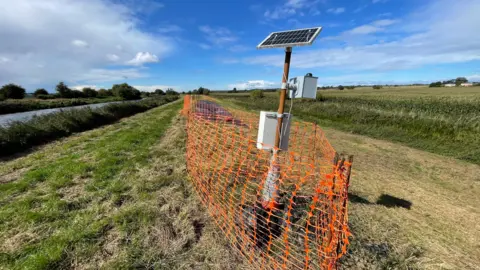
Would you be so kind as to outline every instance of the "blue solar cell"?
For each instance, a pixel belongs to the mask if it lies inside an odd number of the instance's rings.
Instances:
[[[258,48],[286,47],[307,45],[311,45],[320,32],[322,28],[320,27],[314,27],[316,28],[311,28],[295,30],[278,32],[273,32],[263,41],[256,47]]]

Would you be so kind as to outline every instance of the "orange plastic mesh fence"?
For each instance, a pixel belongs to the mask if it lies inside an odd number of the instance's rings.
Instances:
[[[259,120],[258,114],[223,107],[210,98],[199,99],[187,97],[185,112],[188,116],[187,129],[187,168],[196,189],[206,207],[218,226],[232,244],[256,267],[267,269],[335,269],[338,259],[345,253],[350,233],[347,224],[347,195],[352,158],[341,158],[329,143],[320,128],[315,124],[292,121],[291,125],[289,147],[288,151],[280,151],[274,156],[271,151],[257,149],[257,136]],[[267,180],[270,175],[275,176]]]

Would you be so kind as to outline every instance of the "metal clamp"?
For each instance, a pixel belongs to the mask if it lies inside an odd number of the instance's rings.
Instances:
[[[273,113],[265,115],[269,118],[273,118],[277,119],[282,118],[286,118],[290,117],[288,115],[290,114],[286,113],[282,114],[276,113]]]

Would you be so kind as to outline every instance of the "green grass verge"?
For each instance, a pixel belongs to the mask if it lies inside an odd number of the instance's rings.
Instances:
[[[402,96],[367,96],[343,94],[327,95],[321,97],[319,101],[307,100],[294,100],[293,115],[307,121],[317,122],[322,125],[345,131],[369,136],[375,138],[399,142],[418,149],[453,157],[474,163],[480,164],[480,106],[480,96],[465,98],[419,96],[415,98]],[[218,98],[228,100],[235,104],[251,110],[265,110],[276,111],[278,107],[278,97],[271,95],[264,98],[254,99],[244,96],[237,96],[219,95]],[[290,101],[287,102],[285,111],[289,111]]]
[[[223,247],[225,243],[216,239],[213,227],[209,227],[204,211],[192,194],[190,186],[186,180],[184,155],[185,143],[184,125],[178,116],[181,102],[175,102],[123,120],[118,123],[70,137],[61,142],[50,144],[29,156],[1,164],[0,173],[0,228],[0,269],[55,269],[62,268],[111,269],[154,268],[177,269],[181,267],[194,267],[199,263],[227,266],[236,260]],[[205,247],[208,242],[216,244]]]
[[[120,119],[137,113],[142,112],[178,99],[178,96],[166,96],[146,100],[112,104],[97,109],[85,108],[73,110],[68,110],[36,117],[26,122],[16,122],[6,127],[0,127],[0,156],[7,156],[56,139],[67,136],[73,133],[87,130],[111,123]]]
[[[0,101],[0,115],[14,113],[30,111],[46,109],[67,107],[99,103],[102,103],[115,101],[119,101],[122,99],[115,97],[107,97],[105,98],[88,98],[66,99],[54,99],[50,100],[30,99],[15,100],[11,99],[3,101]]]

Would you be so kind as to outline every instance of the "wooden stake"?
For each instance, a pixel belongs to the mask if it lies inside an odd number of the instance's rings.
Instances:
[[[282,127],[283,120],[283,116],[285,104],[287,88],[287,85],[289,73],[290,61],[291,57],[292,49],[291,47],[287,47],[285,50],[285,55],[284,70],[282,80],[282,86],[280,94],[280,101],[278,111],[277,120],[277,127],[275,141],[275,147],[279,149],[280,143],[280,134]]]

